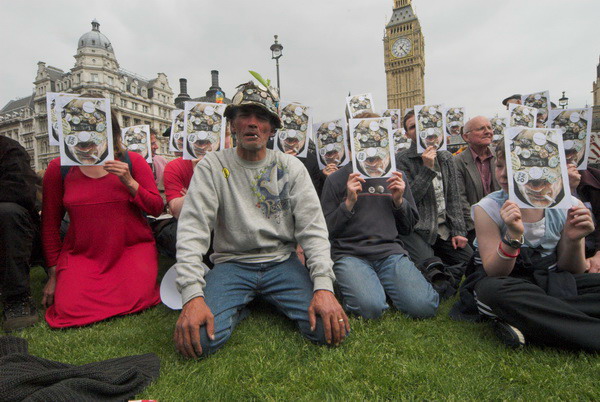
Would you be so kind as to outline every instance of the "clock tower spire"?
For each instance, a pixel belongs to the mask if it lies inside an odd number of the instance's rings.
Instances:
[[[383,39],[384,45],[385,70],[386,74],[388,109],[400,109],[411,108],[416,105],[425,103],[424,88],[425,61],[424,54],[424,40],[419,21],[412,8],[412,0],[394,0],[394,7],[393,14],[385,30],[385,35]]]

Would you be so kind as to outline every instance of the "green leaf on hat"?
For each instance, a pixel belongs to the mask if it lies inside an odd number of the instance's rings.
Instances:
[[[249,69],[249,73],[254,77],[267,89],[268,89],[270,85],[270,81],[269,79],[265,80],[260,74],[254,71],[250,71]]]

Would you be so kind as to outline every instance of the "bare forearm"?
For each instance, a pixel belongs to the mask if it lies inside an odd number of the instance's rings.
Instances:
[[[587,269],[587,265],[585,255],[584,239],[580,239],[576,241],[572,241],[567,239],[562,239],[559,244],[558,249],[558,259],[557,264],[560,269],[574,273],[583,273]]]
[[[179,218],[183,204],[185,197],[178,197],[180,198],[175,198],[170,201],[169,202],[169,207],[172,215],[177,219],[179,219]]]

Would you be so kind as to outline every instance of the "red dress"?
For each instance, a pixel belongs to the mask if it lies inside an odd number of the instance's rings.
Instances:
[[[144,159],[136,153],[129,152],[132,166],[132,175],[139,184],[139,188],[134,198],[116,175],[110,174],[97,178],[86,177],[78,167],[73,167],[62,181],[59,158],[53,160],[49,165],[43,180],[42,239],[47,266],[56,266],[56,285],[54,303],[46,310],[46,320],[51,327],[56,328],[86,325],[114,316],[137,312],[160,303],[159,289],[157,284],[158,258],[153,235],[142,212],[158,216],[163,209],[163,202],[158,192],[151,169]],[[70,217],[70,226],[63,243],[60,238],[59,229],[65,208]]]

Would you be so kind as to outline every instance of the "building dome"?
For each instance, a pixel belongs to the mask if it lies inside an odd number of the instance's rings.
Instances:
[[[112,46],[108,38],[103,34],[99,30],[99,25],[98,21],[94,19],[91,24],[92,24],[92,30],[88,32],[81,36],[78,42],[78,50],[85,47],[89,47],[102,49],[114,53]]]

